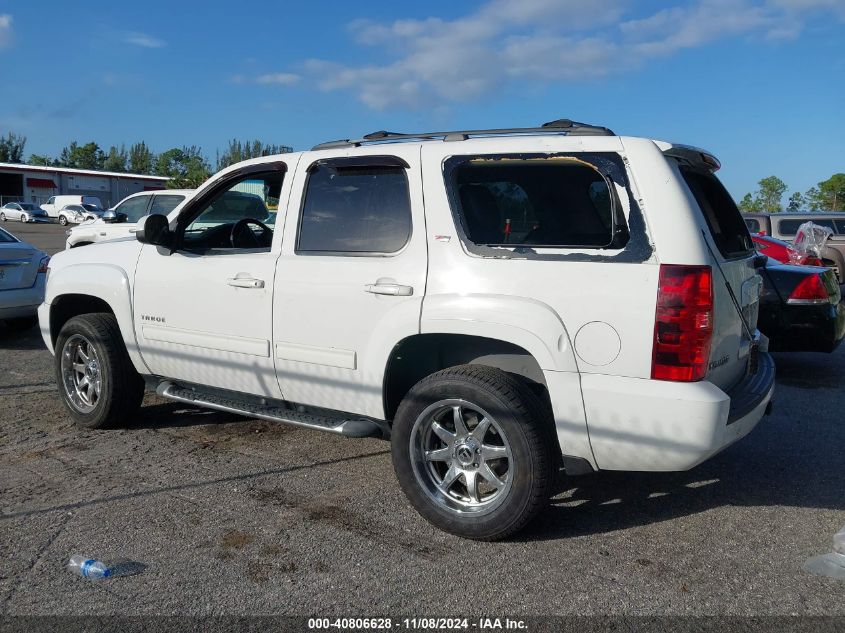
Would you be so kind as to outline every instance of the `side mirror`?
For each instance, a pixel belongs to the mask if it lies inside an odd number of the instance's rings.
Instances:
[[[136,227],[135,235],[137,240],[142,243],[169,248],[171,246],[172,238],[167,217],[160,214],[153,214],[142,217],[138,221]]]
[[[753,265],[755,269],[764,268],[769,258],[766,254],[758,253],[754,256]]]
[[[104,222],[111,223],[117,222],[118,214],[114,210],[110,209],[103,212],[102,218]]]

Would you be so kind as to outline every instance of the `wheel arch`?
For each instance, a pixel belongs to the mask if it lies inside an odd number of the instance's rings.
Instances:
[[[49,315],[50,340],[54,347],[62,326],[73,317],[92,312],[106,312],[114,315],[130,358],[137,371],[142,374],[150,373],[139,353],[134,331],[131,287],[126,272],[117,266],[100,264],[78,264],[51,271],[44,302],[50,306]]]
[[[383,395],[385,418],[392,419],[402,400],[414,385],[427,376],[443,369],[460,365],[477,364],[496,368],[521,377],[543,398],[547,399],[547,387],[543,371],[537,359],[526,349],[511,342],[474,335],[449,333],[426,333],[409,336],[395,345],[388,359],[384,370]]]

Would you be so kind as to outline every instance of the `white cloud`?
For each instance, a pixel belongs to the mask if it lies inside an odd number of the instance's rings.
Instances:
[[[347,26],[353,41],[376,52],[377,63],[351,65],[331,60],[310,59],[302,63],[302,77],[322,91],[348,91],[370,108],[409,107],[439,107],[445,104],[472,100],[505,89],[558,81],[579,82],[639,67],[655,58],[675,54],[683,50],[699,48],[726,38],[756,36],[778,41],[798,38],[809,16],[835,15],[845,20],[845,0],[675,0],[650,15],[631,16],[628,0],[489,0],[471,13],[451,20],[436,17],[379,22],[365,19],[354,20]],[[298,80],[299,76],[280,73],[251,81],[288,84]]]
[[[124,42],[145,48],[164,48],[167,44],[163,40],[147,34],[138,32],[131,33],[127,33],[124,38]]]
[[[259,84],[268,84],[289,85],[297,82],[300,78],[298,75],[290,73],[284,73],[280,72],[276,73],[263,74],[256,77],[255,81]]]
[[[0,14],[0,48],[5,48],[11,46],[13,42],[12,21],[12,16],[8,14]]]

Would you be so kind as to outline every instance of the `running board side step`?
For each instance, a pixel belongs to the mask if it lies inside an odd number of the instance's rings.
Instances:
[[[386,439],[390,438],[390,429],[387,424],[364,418],[354,419],[345,419],[328,417],[267,404],[253,403],[232,398],[222,395],[184,387],[169,381],[163,381],[156,388],[157,395],[176,401],[196,406],[272,421],[279,422],[310,429],[333,433],[352,438],[376,437]]]

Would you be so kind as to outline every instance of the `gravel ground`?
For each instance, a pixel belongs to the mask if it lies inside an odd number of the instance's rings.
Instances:
[[[406,501],[393,477],[387,443],[377,440],[353,440],[187,407],[148,395],[139,419],[123,430],[83,431],[70,424],[55,392],[51,359],[35,329],[23,335],[0,332],[0,614],[150,614],[487,615],[618,614],[641,615],[845,615],[845,583],[806,574],[800,567],[808,557],[831,550],[831,537],[845,522],[845,429],[843,425],[845,349],[832,355],[776,354],[779,376],[775,410],[750,436],[691,472],[673,474],[606,473],[566,480],[548,510],[514,541],[495,544],[469,542],[441,533],[420,519]],[[140,574],[96,583],[67,574],[62,565],[74,553],[145,566]],[[15,231],[47,251],[50,245]]]

